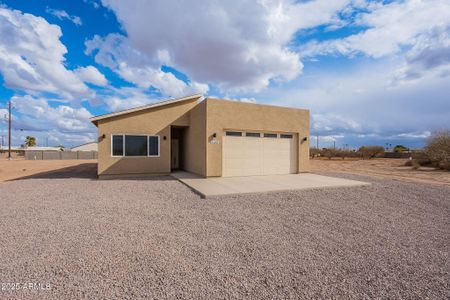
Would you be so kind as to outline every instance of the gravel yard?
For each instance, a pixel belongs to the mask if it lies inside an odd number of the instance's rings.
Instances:
[[[36,178],[0,183],[0,279],[5,290],[0,290],[0,298],[59,299],[101,298],[105,299],[168,298],[214,299],[221,298],[387,298],[444,299],[449,296],[450,187],[445,187],[349,175],[325,174],[372,182],[372,186],[212,198],[204,200],[170,176],[148,180],[97,180],[89,178]],[[11,289],[8,283],[49,283],[49,290]]]

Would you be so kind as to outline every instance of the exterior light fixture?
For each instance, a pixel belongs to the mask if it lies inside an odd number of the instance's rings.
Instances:
[[[163,136],[163,140],[166,140],[168,138],[165,136]]]
[[[216,137],[218,136],[216,135],[218,134],[214,133],[210,136],[212,137],[210,141],[210,144],[219,144],[219,142]]]

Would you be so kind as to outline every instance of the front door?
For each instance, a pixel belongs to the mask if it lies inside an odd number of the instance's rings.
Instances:
[[[177,139],[171,139],[171,169],[179,169],[179,140]]]

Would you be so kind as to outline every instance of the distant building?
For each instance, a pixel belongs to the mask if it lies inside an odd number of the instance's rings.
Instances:
[[[97,142],[90,142],[76,146],[72,148],[71,147],[71,151],[96,151],[98,150],[98,146]]]
[[[18,148],[18,150],[31,151],[63,151],[63,148],[61,147],[50,147],[32,146],[30,147]]]

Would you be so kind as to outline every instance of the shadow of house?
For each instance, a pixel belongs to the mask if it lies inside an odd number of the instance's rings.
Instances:
[[[12,181],[27,179],[58,179],[79,178],[96,179],[97,177],[96,173],[97,173],[97,163],[84,163],[78,165],[72,166],[34,174],[13,179],[9,180]]]
[[[9,180],[7,181],[14,181],[30,179],[85,179],[98,180],[97,171],[97,163],[84,163],[74,166],[66,167],[49,171],[43,172],[38,173]],[[168,180],[170,181],[177,180],[170,176],[161,176],[143,177],[138,174],[134,176],[119,178],[109,178],[112,180],[148,180],[146,181],[154,180],[163,181]]]

